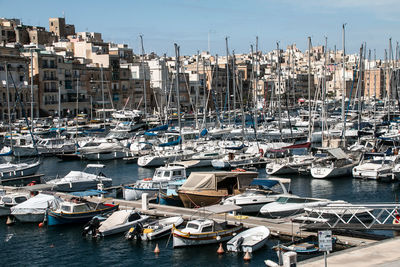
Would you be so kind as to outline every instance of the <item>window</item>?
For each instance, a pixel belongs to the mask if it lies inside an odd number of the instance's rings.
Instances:
[[[173,176],[177,175],[181,175],[181,171],[173,171]]]
[[[186,227],[187,228],[196,229],[196,231],[199,227],[199,225],[192,223],[188,223]]]
[[[207,226],[202,229],[202,233],[208,232],[212,232],[212,226]]]
[[[20,196],[22,197],[16,197],[15,200],[16,203],[21,203],[27,200],[28,199],[24,196]]]
[[[165,177],[170,177],[170,171],[165,171],[164,176]]]
[[[68,206],[62,205],[61,208],[62,211],[67,212],[71,212],[71,206]]]

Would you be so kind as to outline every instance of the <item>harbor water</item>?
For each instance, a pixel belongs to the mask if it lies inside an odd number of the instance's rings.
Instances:
[[[118,235],[95,240],[84,238],[81,234],[83,225],[75,225],[46,226],[39,228],[37,224],[27,224],[17,223],[12,226],[6,226],[4,217],[0,221],[0,258],[1,266],[92,266],[264,266],[264,260],[269,259],[278,261],[276,254],[271,248],[280,241],[271,238],[265,247],[253,253],[250,263],[244,262],[242,253],[226,253],[222,255],[217,255],[218,244],[213,245],[175,249],[172,248],[172,239],[165,238],[156,242],[132,241],[126,241],[122,235]],[[398,184],[392,183],[384,183],[368,180],[359,180],[349,177],[321,180],[297,176],[289,176],[292,180],[291,187],[292,192],[301,196],[328,198],[334,200],[344,200],[354,203],[383,202],[396,202],[399,191]],[[128,164],[123,161],[115,160],[103,163],[107,166],[103,171],[106,175],[113,178],[113,184],[117,185],[131,183],[139,179],[153,176],[154,169],[141,168],[134,164]],[[62,162],[57,158],[44,158],[39,171],[47,177],[63,176],[72,170],[81,170],[89,163],[82,161],[66,161]],[[153,251],[157,242],[161,251],[157,256]],[[265,169],[259,169],[260,177],[266,177]]]

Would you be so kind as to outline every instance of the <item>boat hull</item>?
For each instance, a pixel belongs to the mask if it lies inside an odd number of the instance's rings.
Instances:
[[[62,224],[79,223],[85,223],[91,220],[94,216],[108,212],[110,212],[118,209],[119,205],[107,205],[105,208],[91,211],[87,212],[73,213],[66,214],[68,213],[62,213],[53,211],[49,211],[47,217],[49,226]]]

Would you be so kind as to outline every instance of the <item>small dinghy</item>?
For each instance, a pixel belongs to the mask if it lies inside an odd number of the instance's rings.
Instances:
[[[182,217],[178,216],[174,217],[173,217],[157,220],[144,225],[141,237],[142,240],[154,240],[168,235],[171,233],[171,229],[175,226],[176,227],[180,226],[183,222],[184,221]]]
[[[98,228],[97,235],[102,237],[106,236],[120,233],[128,231],[132,227],[149,219],[149,216],[143,215],[134,210],[119,210],[110,215],[107,219],[100,223]]]
[[[251,253],[264,246],[270,234],[270,230],[264,226],[260,226],[251,228],[238,234],[227,242],[227,250],[234,252],[249,252]]]

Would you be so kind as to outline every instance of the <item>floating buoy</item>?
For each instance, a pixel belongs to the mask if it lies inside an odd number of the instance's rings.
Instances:
[[[222,254],[225,252],[223,248],[222,243],[220,243],[219,248],[218,247],[217,253],[221,255]]]
[[[54,248],[54,244],[52,244],[51,243],[50,248]]]
[[[159,252],[160,254],[160,250],[157,242],[155,249],[154,248],[154,253],[158,254]]]
[[[7,217],[6,225],[11,225],[15,223],[15,220],[10,216]]]
[[[243,259],[246,261],[250,261],[251,260],[251,256],[249,252],[247,251],[245,254]]]
[[[41,228],[45,225],[43,224],[45,223],[41,222],[38,224],[39,228]]]

